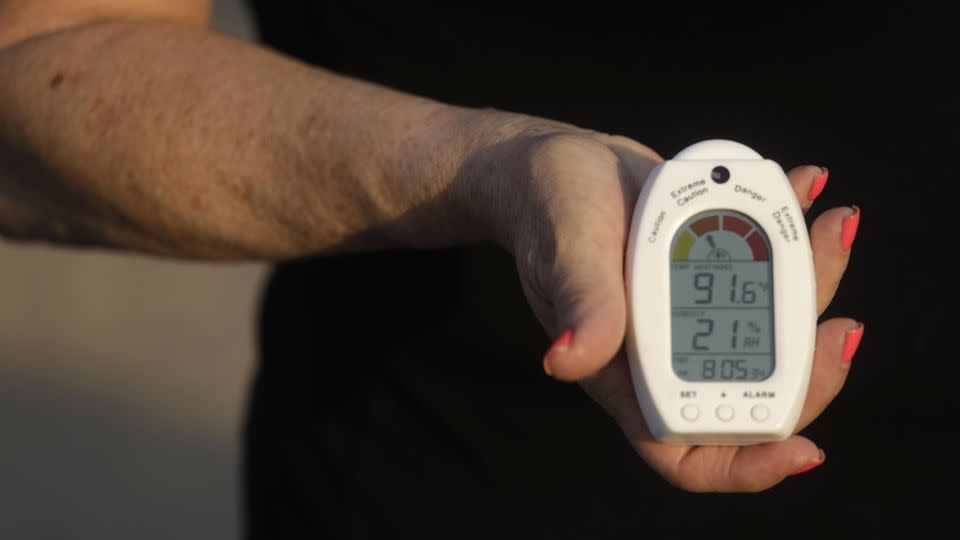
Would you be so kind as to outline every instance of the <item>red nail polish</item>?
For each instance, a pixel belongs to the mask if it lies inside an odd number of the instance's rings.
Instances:
[[[841,230],[841,243],[844,250],[848,251],[850,250],[857,232],[860,220],[860,209],[856,206],[852,206],[854,213],[851,215],[843,218]]]
[[[794,476],[802,474],[807,472],[821,465],[825,460],[825,454],[822,449],[819,452],[819,459],[813,460],[809,462],[802,467],[798,470],[791,474],[790,476]]]
[[[864,330],[863,324],[860,324],[856,329],[848,331],[845,336],[844,346],[843,344],[842,362],[844,366],[848,366],[857,350],[861,340]]]
[[[553,356],[557,353],[563,353],[568,349],[572,339],[572,329],[567,329],[558,336],[547,352],[544,358],[543,365],[544,371],[549,375],[553,374],[551,362]]]
[[[829,176],[829,172],[827,168],[821,166],[821,173],[815,176],[812,184],[808,193],[808,200],[812,201],[820,195],[825,187]]]

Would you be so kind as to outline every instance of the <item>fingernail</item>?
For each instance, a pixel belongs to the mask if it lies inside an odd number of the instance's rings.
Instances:
[[[789,476],[794,476],[802,474],[807,472],[819,466],[824,462],[825,458],[825,454],[823,450],[819,448],[819,455],[817,459],[812,460],[796,471]]]
[[[843,348],[842,361],[844,367],[849,367],[850,363],[860,344],[864,330],[862,322],[857,328],[846,332],[844,344]]]
[[[553,375],[552,362],[556,354],[562,354],[568,350],[572,339],[572,329],[567,329],[555,340],[547,352],[544,358],[543,365],[544,371],[549,375]]]
[[[820,195],[825,187],[829,176],[829,172],[827,168],[821,166],[821,173],[815,176],[808,194],[808,200],[812,201]]]
[[[860,221],[860,208],[855,205],[851,207],[853,210],[853,214],[843,218],[842,222],[841,239],[842,246],[845,251],[849,251],[854,241]]]

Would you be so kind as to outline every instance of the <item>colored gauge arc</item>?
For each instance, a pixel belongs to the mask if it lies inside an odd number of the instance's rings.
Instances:
[[[768,261],[770,257],[770,249],[764,234],[752,219],[741,213],[725,210],[705,213],[688,225],[676,235],[672,251],[672,260],[676,261],[695,260]]]

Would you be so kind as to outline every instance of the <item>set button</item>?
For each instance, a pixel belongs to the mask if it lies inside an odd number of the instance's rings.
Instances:
[[[694,405],[685,405],[681,410],[681,414],[684,419],[688,421],[692,422],[698,419],[700,414],[699,408]]]

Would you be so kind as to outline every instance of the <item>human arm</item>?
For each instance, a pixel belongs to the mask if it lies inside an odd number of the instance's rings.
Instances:
[[[552,336],[572,328],[572,339],[565,350],[551,352],[550,371],[561,380],[578,380],[612,414],[644,458],[670,481],[693,490],[763,489],[810,460],[818,448],[804,438],[749,449],[669,448],[650,442],[618,370],[625,315],[622,276],[622,254],[628,216],[647,171],[660,160],[654,152],[631,140],[520,115],[455,108],[341,77],[167,18],[152,22],[103,17],[39,35],[1,52],[0,71],[13,74],[0,90],[2,192],[6,202],[0,210],[5,234],[70,243],[87,243],[184,257],[272,259],[342,250],[450,245],[473,241],[495,241],[513,254],[531,306]],[[842,210],[832,211],[811,234],[816,246],[818,269],[825,268],[820,297],[828,300],[847,260],[827,244],[843,221]],[[808,421],[828,404],[844,379],[838,348],[818,356],[817,365],[831,371],[815,379],[803,420]],[[81,84],[65,106],[58,100],[68,83]],[[820,332],[830,340],[818,351],[829,351],[843,331]],[[814,174],[806,167],[790,178],[808,185]],[[83,72],[60,71],[75,65],[88,66]],[[87,63],[45,64],[77,58]]]
[[[0,85],[0,233],[11,237],[103,246],[180,257],[224,259],[278,259],[335,250],[399,246],[422,247],[455,242],[470,234],[467,226],[449,226],[465,216],[452,211],[453,181],[468,142],[462,126],[467,111],[311,67],[257,46],[203,29],[208,3],[180,1],[180,12],[163,3],[118,1],[48,2],[0,0]],[[59,12],[54,4],[70,7],[78,13],[51,29],[49,12]],[[24,29],[32,26],[44,30],[34,36]],[[85,19],[79,5],[89,4]]]

